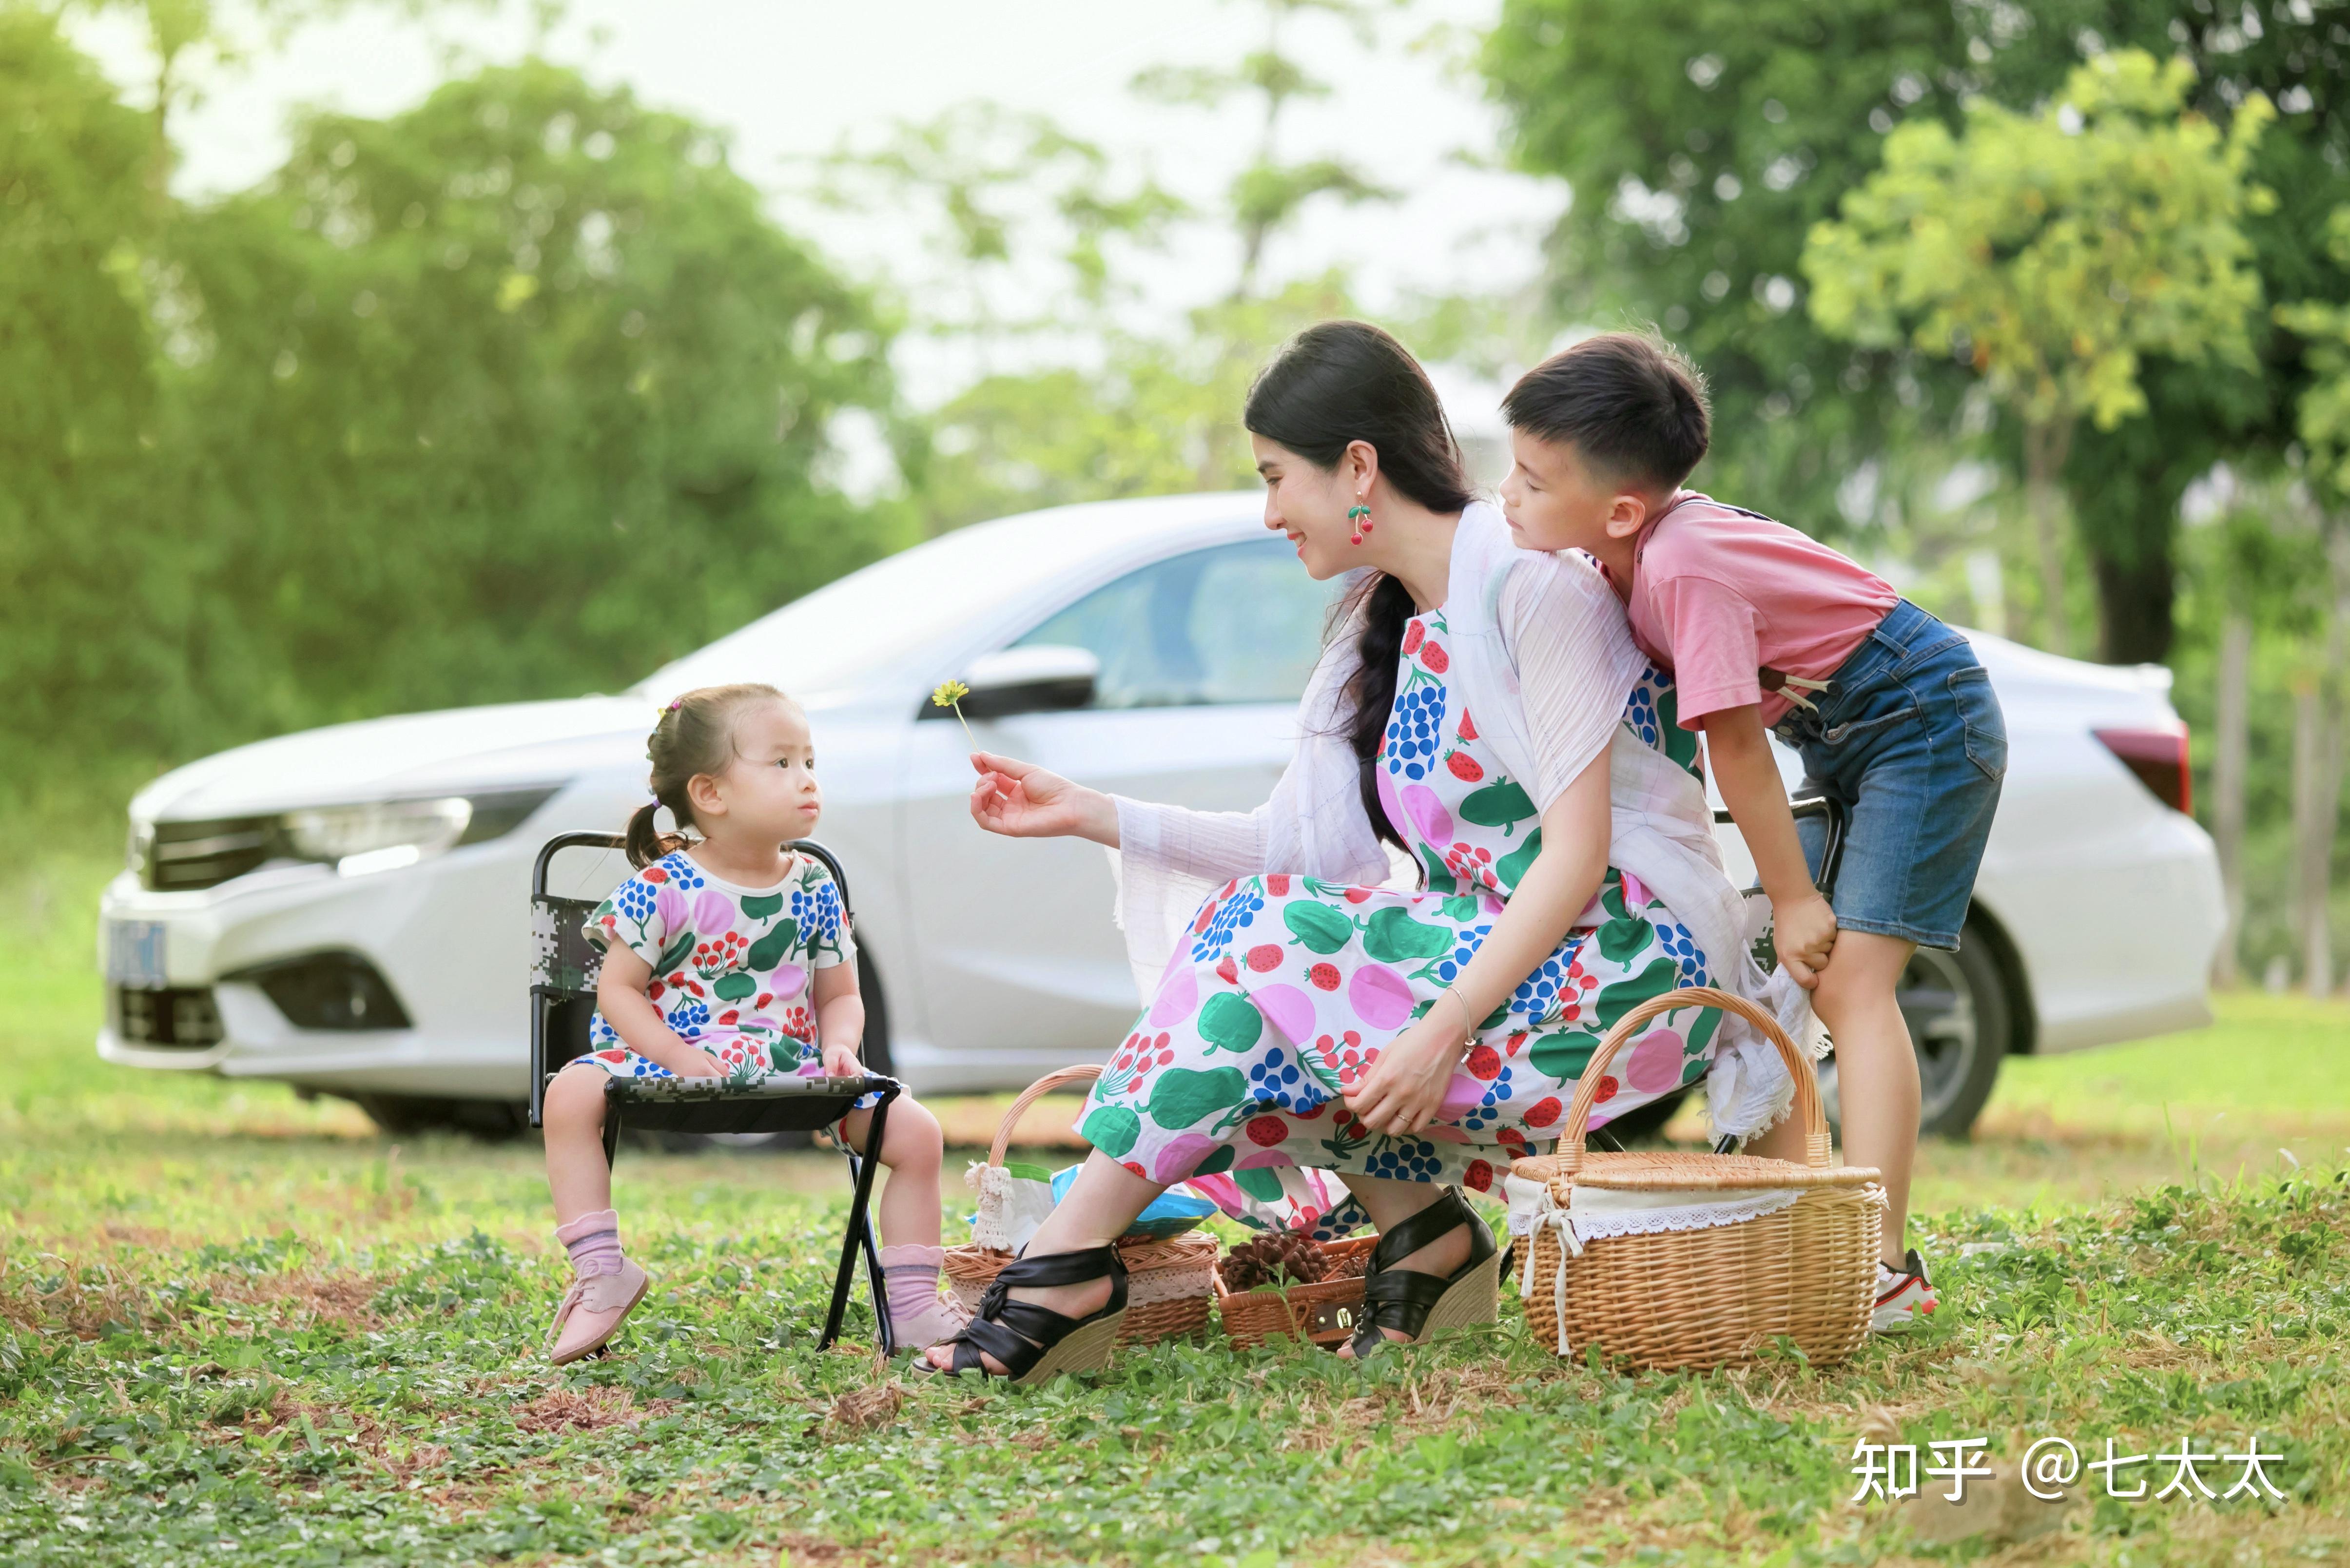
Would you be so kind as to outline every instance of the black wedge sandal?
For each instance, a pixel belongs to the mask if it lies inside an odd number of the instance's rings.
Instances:
[[[1114,1245],[1015,1260],[1003,1268],[983,1295],[976,1314],[957,1334],[940,1343],[953,1347],[951,1366],[942,1370],[923,1360],[922,1367],[940,1376],[957,1376],[974,1369],[988,1376],[982,1355],[991,1355],[1006,1369],[1007,1381],[1023,1386],[1039,1384],[1063,1373],[1100,1371],[1107,1366],[1128,1309],[1127,1270]],[[1077,1320],[1035,1303],[1010,1299],[1011,1289],[1080,1284],[1107,1276],[1112,1284],[1107,1306]]]
[[[1383,1234],[1375,1248],[1365,1281],[1364,1321],[1348,1345],[1359,1360],[1390,1345],[1424,1343],[1440,1334],[1497,1321],[1500,1255],[1490,1229],[1456,1188],[1450,1188],[1433,1203]],[[1464,1225],[1470,1229],[1470,1259],[1449,1278],[1393,1267],[1394,1263]],[[1401,1342],[1388,1340],[1385,1329],[1395,1329],[1409,1337]]]

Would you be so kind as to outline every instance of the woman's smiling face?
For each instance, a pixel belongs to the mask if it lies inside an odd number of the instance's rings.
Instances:
[[[1343,459],[1336,469],[1326,470],[1269,438],[1251,433],[1257,471],[1266,484],[1265,526],[1287,535],[1307,572],[1315,580],[1328,580],[1363,564],[1351,541],[1355,529],[1346,514],[1357,503],[1357,493],[1349,481],[1349,463]]]

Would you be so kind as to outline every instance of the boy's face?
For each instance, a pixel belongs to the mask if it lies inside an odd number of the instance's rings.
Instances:
[[[1513,465],[1498,492],[1515,545],[1546,552],[1572,548],[1586,550],[1605,561],[1625,550],[1655,508],[1652,498],[1621,481],[1612,479],[1586,463],[1578,448],[1513,429],[1510,437]]]

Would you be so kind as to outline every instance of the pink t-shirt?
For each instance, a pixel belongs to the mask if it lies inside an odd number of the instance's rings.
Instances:
[[[1683,490],[1644,530],[1636,544],[1634,573],[1627,597],[1630,626],[1639,649],[1675,674],[1679,726],[1697,731],[1711,711],[1759,703],[1764,725],[1775,723],[1791,706],[1784,692],[1764,693],[1758,674],[1766,666],[1787,675],[1825,681],[1899,600],[1893,587],[1847,557],[1787,525]]]

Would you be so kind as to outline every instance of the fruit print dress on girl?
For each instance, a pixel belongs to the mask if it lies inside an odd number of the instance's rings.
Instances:
[[[1201,907],[1138,1023],[1097,1082],[1078,1129],[1086,1140],[1152,1182],[1191,1181],[1246,1220],[1275,1208],[1285,1221],[1333,1237],[1365,1220],[1350,1198],[1320,1213],[1280,1179],[1285,1166],[1493,1189],[1510,1159],[1546,1147],[1600,1036],[1636,1004],[1674,988],[1708,983],[1707,961],[1689,932],[1638,879],[1610,867],[1596,898],[1550,957],[1481,1024],[1435,1122],[1416,1137],[1373,1134],[1355,1120],[1339,1097],[1388,1044],[1432,1007],[1476,951],[1541,846],[1539,815],[1526,789],[1504,774],[1447,685],[1446,625],[1440,609],[1407,621],[1395,699],[1376,775],[1381,805],[1427,879],[1417,893],[1268,873],[1231,880]],[[1602,1081],[1594,1127],[1697,1080],[1707,1069],[1719,1015],[1695,1008],[1659,1018]],[[1695,740],[1673,724],[1671,679],[1651,668],[1629,692],[1622,722],[1637,738],[1695,772]]]
[[[855,948],[837,886],[820,860],[800,855],[782,882],[766,888],[745,888],[717,878],[681,849],[641,869],[607,898],[585,921],[585,935],[600,949],[617,943],[641,957],[653,971],[646,992],[672,1031],[718,1061],[730,1085],[745,1086],[775,1075],[822,1075],[823,1070],[812,992],[813,971],[853,961]],[[671,1071],[628,1048],[598,1010],[590,1025],[590,1053],[579,1060],[619,1077],[670,1078]],[[877,1098],[869,1095],[857,1103],[866,1108]]]

